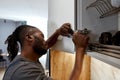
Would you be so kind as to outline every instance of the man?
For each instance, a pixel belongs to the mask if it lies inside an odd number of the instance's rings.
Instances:
[[[51,80],[51,78],[46,76],[44,72],[44,70],[41,64],[38,60],[41,56],[45,54],[47,50],[48,49],[54,45],[57,41],[58,36],[60,35],[64,36],[68,36],[70,33],[71,27],[69,23],[65,23],[58,29],[55,32],[47,41],[44,40],[44,36],[42,32],[38,29],[35,27],[27,25],[23,25],[16,28],[14,32],[8,37],[5,43],[9,44],[8,45],[7,49],[9,54],[9,58],[11,62],[6,71],[4,76],[3,80]],[[78,80],[81,70],[83,59],[86,47],[87,47],[88,41],[89,38],[87,36],[83,35],[78,32],[75,32],[73,35],[73,41],[75,45],[76,51],[76,56],[75,65],[73,69],[73,71],[70,76],[70,80]],[[21,50],[21,54],[19,55],[17,55],[19,49],[19,45],[20,43]]]

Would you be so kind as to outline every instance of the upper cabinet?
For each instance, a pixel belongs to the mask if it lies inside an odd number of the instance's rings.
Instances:
[[[82,29],[86,28],[92,32],[90,32],[91,42],[93,42],[98,41],[99,37],[102,32],[112,32],[110,33],[114,34],[114,32],[118,31],[118,16],[117,14],[113,14],[113,15],[102,18],[98,18],[101,16],[99,12],[93,7],[92,7],[88,9],[86,8],[90,7],[91,4],[95,2],[95,0],[77,0],[77,29]]]
[[[120,46],[102,44],[98,44],[100,43],[100,40],[103,43],[104,43],[104,40],[108,40],[110,38],[105,38],[108,36],[102,37],[101,37],[101,33],[106,32],[112,33],[111,34],[111,39],[113,39],[113,37],[118,30],[118,13],[120,9],[118,8],[120,7],[115,7],[112,5],[110,0],[76,0],[76,17],[77,29],[82,29],[87,28],[90,32],[89,37],[90,35],[90,42],[92,46],[93,47],[89,47],[92,49],[91,52],[88,52],[88,56],[89,55],[105,62],[115,66],[119,68],[120,68]],[[92,44],[94,43],[99,43],[97,44]],[[99,39],[103,39],[101,40]]]

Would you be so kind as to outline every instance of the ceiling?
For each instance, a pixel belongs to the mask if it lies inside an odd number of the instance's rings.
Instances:
[[[48,18],[48,0],[0,0],[0,18],[6,18],[4,19],[8,18],[7,19],[19,20],[23,20],[27,18],[33,17],[40,18],[40,17],[44,18]]]

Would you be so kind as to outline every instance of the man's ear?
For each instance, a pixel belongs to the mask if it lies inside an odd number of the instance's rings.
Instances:
[[[32,42],[34,39],[32,35],[26,35],[25,39],[30,42]]]

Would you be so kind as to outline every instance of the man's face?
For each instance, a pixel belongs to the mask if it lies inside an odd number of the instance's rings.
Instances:
[[[39,31],[38,34],[34,36],[34,41],[35,39],[33,46],[33,48],[34,52],[40,55],[44,55],[47,51],[46,47],[45,46],[45,42],[44,37],[41,31],[41,34]]]

